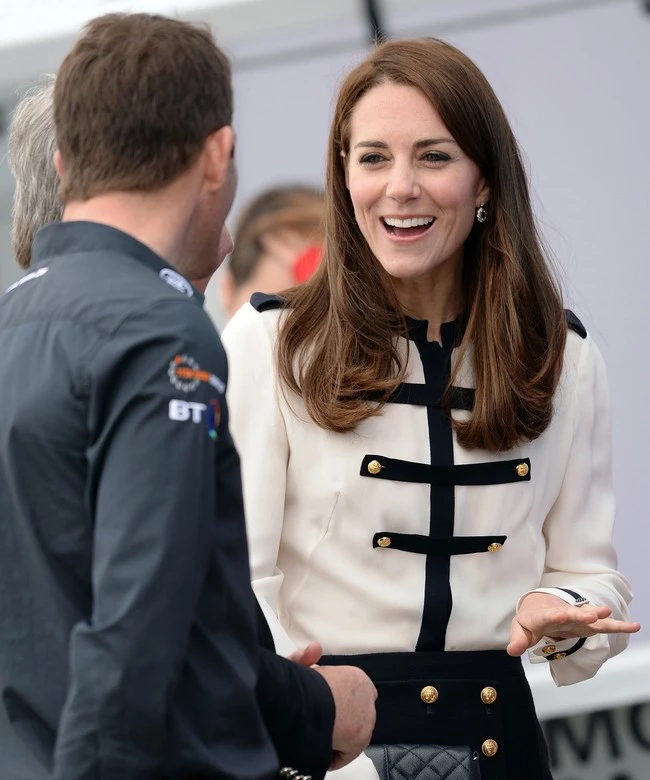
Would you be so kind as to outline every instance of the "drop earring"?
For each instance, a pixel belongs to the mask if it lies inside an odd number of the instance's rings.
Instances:
[[[481,203],[479,207],[476,212],[476,218],[479,223],[484,223],[486,220],[488,215],[485,207],[486,205],[485,203]]]

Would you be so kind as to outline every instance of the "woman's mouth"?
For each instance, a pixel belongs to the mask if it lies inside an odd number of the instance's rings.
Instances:
[[[421,236],[428,231],[435,221],[434,216],[417,216],[408,218],[386,217],[382,217],[381,220],[387,233],[392,236],[405,238]]]

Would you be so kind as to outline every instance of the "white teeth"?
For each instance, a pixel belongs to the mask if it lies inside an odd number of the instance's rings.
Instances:
[[[417,226],[423,226],[431,224],[434,220],[434,217],[421,217],[402,219],[389,217],[385,217],[384,220],[385,224],[393,227],[402,228],[409,228]]]

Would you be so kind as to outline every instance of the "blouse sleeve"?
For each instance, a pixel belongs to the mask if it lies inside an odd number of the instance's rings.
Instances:
[[[279,403],[279,390],[273,347],[263,316],[249,304],[244,304],[223,331],[222,340],[227,353],[229,374],[227,392],[231,433],[240,456],[252,582],[253,588],[271,630],[277,652],[286,656],[296,648],[278,620],[278,604],[283,575],[277,566],[277,562],[283,525],[289,445],[284,421]]]
[[[609,396],[604,360],[591,337],[583,339],[576,372],[573,406],[574,426],[568,462],[560,492],[544,523],[543,531],[546,542],[545,570],[539,591],[555,593],[568,601],[564,594],[569,593],[588,599],[593,605],[610,607],[614,618],[628,621],[632,595],[629,583],[617,569],[617,558],[612,542],[615,507],[611,460],[611,436]],[[592,677],[607,659],[618,654],[628,645],[628,634],[598,634],[583,641],[568,640],[556,645],[556,653],[550,653],[548,646],[531,648],[529,655],[531,662],[550,662],[552,676],[558,686],[575,683]]]

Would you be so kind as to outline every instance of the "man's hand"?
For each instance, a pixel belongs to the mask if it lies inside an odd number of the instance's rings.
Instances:
[[[376,715],[374,703],[377,697],[376,689],[365,673],[356,667],[348,666],[316,666],[322,655],[322,646],[317,642],[312,642],[305,647],[289,655],[288,659],[305,666],[312,667],[324,677],[330,686],[335,703],[336,713],[333,736],[333,759],[329,770],[341,768],[357,757],[369,743],[374,727]]]
[[[329,770],[338,769],[348,764],[359,755],[370,742],[376,719],[375,704],[377,692],[369,677],[360,669],[350,666],[318,666],[315,670],[322,675],[328,683],[332,692],[336,709],[333,737],[333,759]]]
[[[588,637],[601,633],[636,633],[640,628],[640,624],[610,618],[611,611],[609,607],[588,605],[577,607],[570,605],[560,598],[551,594],[541,593],[531,593],[524,598],[516,615],[511,624],[510,641],[507,647],[508,654],[512,656],[520,656],[528,649],[534,646],[545,636],[557,639]]]

